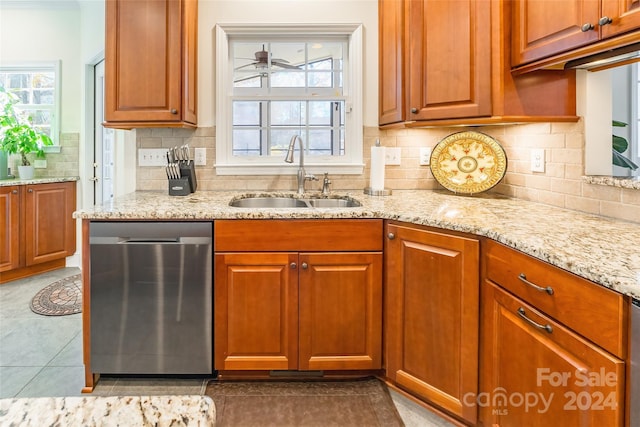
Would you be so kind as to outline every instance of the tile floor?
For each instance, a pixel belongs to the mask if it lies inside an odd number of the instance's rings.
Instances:
[[[19,397],[79,396],[84,383],[84,369],[82,361],[82,335],[81,314],[53,317],[34,314],[29,307],[30,299],[41,289],[52,282],[79,272],[78,268],[66,268],[36,276],[0,285],[0,398]],[[207,379],[182,379],[124,378],[102,377],[94,391],[93,395],[122,395],[203,394]],[[400,395],[392,391],[391,395],[401,416],[408,427],[447,427],[452,425]]]

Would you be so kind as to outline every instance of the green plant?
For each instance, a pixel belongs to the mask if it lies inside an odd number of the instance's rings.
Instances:
[[[26,166],[31,165],[26,155],[30,153],[35,153],[37,158],[41,158],[46,157],[42,147],[54,144],[49,136],[39,131],[32,126],[32,121],[31,117],[21,117],[15,110],[15,105],[19,99],[13,94],[7,91],[4,87],[0,86],[0,104],[3,108],[0,112],[0,150],[10,154],[20,153],[21,157],[21,165]]]
[[[616,135],[612,135],[612,143],[613,163],[614,165],[626,168],[633,170],[635,170],[639,167],[634,162],[622,154],[627,150],[629,145],[627,140],[624,138]],[[615,127],[626,127],[628,124],[620,121],[613,120],[611,124]]]

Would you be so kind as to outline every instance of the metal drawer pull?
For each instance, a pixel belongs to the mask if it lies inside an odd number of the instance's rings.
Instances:
[[[290,265],[291,270],[292,269],[296,269],[297,268],[297,264],[294,262],[293,261]]]
[[[538,323],[531,319],[527,317],[525,310],[521,307],[519,307],[517,311],[519,316],[526,321],[535,327],[539,329],[544,330],[549,333],[553,333],[553,329],[552,326],[548,324],[544,325]]]
[[[608,25],[612,23],[612,19],[611,18],[607,16],[604,16],[599,19],[598,24],[601,26]]]
[[[546,287],[542,287],[535,284],[531,282],[526,279],[526,275],[524,273],[520,273],[518,277],[520,280],[529,286],[541,292],[545,292],[550,295],[554,295],[554,290],[550,286]]]
[[[581,31],[583,32],[587,32],[593,30],[595,27],[590,23],[586,23],[581,26]]]
[[[308,268],[308,264],[305,262],[304,261],[301,265],[303,269],[307,269]]]
[[[391,240],[395,239],[395,234],[393,233],[388,233],[388,238]]]

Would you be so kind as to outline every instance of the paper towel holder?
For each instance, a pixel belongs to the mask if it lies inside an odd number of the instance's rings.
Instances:
[[[387,196],[392,194],[392,190],[390,189],[372,189],[371,187],[368,187],[364,188],[364,194],[375,196]]]

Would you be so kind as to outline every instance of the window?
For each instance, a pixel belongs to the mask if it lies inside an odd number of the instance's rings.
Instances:
[[[59,63],[40,63],[24,65],[0,65],[0,86],[4,87],[7,92],[11,92],[18,97],[19,101],[15,107],[16,111],[31,122],[34,127],[50,136],[55,145],[59,145],[58,139],[59,129],[59,97],[60,93],[59,84]]]
[[[224,65],[218,68],[216,78],[216,92],[217,142],[216,169],[218,174],[295,174],[297,170],[283,162],[289,142],[293,136],[300,135],[305,145],[305,166],[310,170],[320,172],[362,173],[362,30],[360,25],[316,26],[255,26],[222,25],[217,27],[217,63]]]

